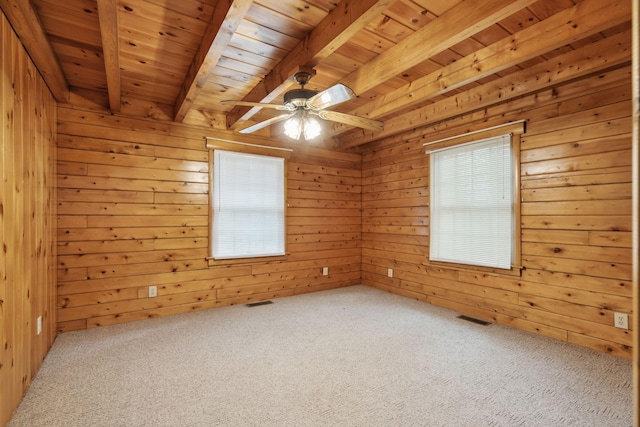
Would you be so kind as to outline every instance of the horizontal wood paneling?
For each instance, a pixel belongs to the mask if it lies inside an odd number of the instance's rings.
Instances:
[[[422,138],[401,137],[378,141],[363,148],[363,207],[362,276],[365,284],[482,318],[629,358],[632,354],[632,331],[613,327],[613,312],[620,312],[635,316],[632,300],[631,229],[631,134],[629,68],[625,66],[556,87],[549,91],[488,108],[481,115],[467,114],[418,131],[432,140],[465,132],[508,120],[527,119],[526,133],[521,137],[521,245],[523,269],[519,277],[431,264],[428,260],[429,231],[428,190],[429,163],[422,146]],[[393,278],[387,277],[387,268],[393,268]]]
[[[312,147],[296,146],[288,163],[288,255],[285,260],[209,266],[206,261],[208,246],[208,158],[204,136],[217,136],[209,129],[108,115],[65,106],[59,106],[58,147],[58,330],[65,331],[278,297],[360,283],[361,235],[361,155],[340,153]],[[157,286],[158,297],[148,298],[149,285]],[[253,137],[252,142],[267,144],[271,142]],[[322,276],[322,267],[329,267],[329,276]]]
[[[55,306],[56,274],[55,214],[56,204],[55,177],[56,170],[55,147],[56,105],[50,92],[4,16],[0,13],[0,177],[0,237],[2,248],[0,252],[0,425],[4,426],[17,406],[55,338],[56,310]],[[42,332],[37,334],[37,317],[42,317]]]

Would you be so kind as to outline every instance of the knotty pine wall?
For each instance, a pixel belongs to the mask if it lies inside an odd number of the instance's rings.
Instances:
[[[245,303],[360,283],[361,245],[361,155],[341,153],[297,145],[288,164],[288,258],[284,261],[246,263],[209,267],[206,260],[208,247],[208,157],[204,137],[238,138],[230,133],[217,133],[209,129],[166,122],[130,118],[60,105],[58,112],[58,330],[68,331],[233,304]],[[241,138],[246,142],[269,145],[271,141],[254,136]],[[148,285],[157,285],[158,297],[148,298]],[[321,275],[324,266],[329,267],[329,276]]]
[[[363,283],[460,312],[617,355],[631,358],[632,332],[613,327],[613,312],[637,315],[632,309],[631,206],[631,100],[630,69],[629,65],[478,112],[455,118],[398,138],[393,138],[371,144],[363,154]],[[424,142],[521,119],[527,119],[526,132],[521,139],[521,244],[523,269],[520,277],[431,265],[428,260],[429,236],[429,158],[424,152]],[[387,278],[387,268],[393,268],[394,278]]]
[[[56,105],[50,93],[5,17],[0,13],[0,177],[0,238],[2,245],[0,252],[0,425],[6,424],[43,360],[55,337],[55,293],[56,289],[55,230],[55,143]],[[36,328],[38,316],[42,316],[42,330],[39,335]]]

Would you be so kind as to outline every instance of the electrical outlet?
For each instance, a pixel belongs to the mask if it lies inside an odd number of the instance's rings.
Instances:
[[[153,285],[148,287],[148,297],[150,298],[157,297],[157,286]]]
[[[327,267],[323,267],[323,268],[322,272],[323,276],[328,276],[329,272],[329,268]]]
[[[42,331],[42,316],[38,316],[37,319],[37,335],[40,335]]]
[[[393,270],[392,268],[388,268],[387,274],[389,278],[392,278],[393,276]]]
[[[628,328],[628,315],[625,313],[619,313],[615,312],[614,315],[614,324],[616,328],[624,329],[627,330]]]

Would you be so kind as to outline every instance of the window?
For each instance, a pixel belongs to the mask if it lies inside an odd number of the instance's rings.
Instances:
[[[510,269],[514,263],[515,247],[514,243],[515,215],[514,200],[515,184],[511,135],[502,135],[468,143],[449,146],[431,151],[430,164],[430,191],[431,195],[430,220],[430,260],[504,269]]]
[[[286,198],[285,194],[286,182],[285,157],[217,149],[212,152],[210,180],[210,257],[219,260],[279,256],[285,255],[286,227]],[[248,149],[251,145],[244,144],[240,147],[245,151],[261,151]]]

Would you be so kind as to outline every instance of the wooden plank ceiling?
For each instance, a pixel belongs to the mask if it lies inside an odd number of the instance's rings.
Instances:
[[[328,142],[345,149],[415,128],[413,111],[498,79],[503,79],[548,59],[603,38],[615,36],[631,27],[630,1],[569,0],[117,0],[2,0],[1,6],[59,102],[75,102],[88,99],[116,112],[137,111],[133,105],[152,105],[154,111],[162,111],[165,119],[237,130],[280,113],[273,109],[224,106],[220,101],[230,99],[258,102],[283,103],[282,93],[296,86],[291,76],[302,67],[317,71],[306,88],[319,91],[341,82],[353,89],[359,97],[331,109],[385,121],[384,131],[368,131],[326,121],[325,128]],[[278,124],[259,132],[276,135],[281,131]]]

